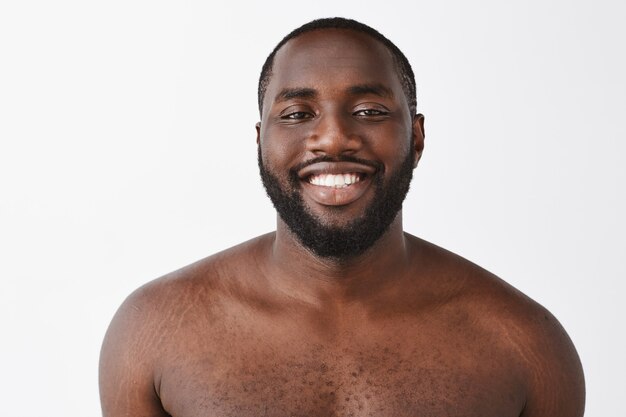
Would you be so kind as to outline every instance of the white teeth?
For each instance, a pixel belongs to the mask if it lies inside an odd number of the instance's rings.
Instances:
[[[326,174],[314,175],[309,178],[309,182],[314,185],[330,187],[339,188],[345,187],[355,183],[360,180],[359,175],[355,173],[346,173],[344,174]]]

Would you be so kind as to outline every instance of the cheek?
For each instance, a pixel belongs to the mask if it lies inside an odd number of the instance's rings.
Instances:
[[[285,169],[300,162],[300,158],[303,154],[305,148],[303,140],[299,140],[283,133],[279,134],[269,129],[262,133],[260,142],[261,152],[264,161],[272,165],[272,167]]]
[[[391,126],[383,132],[375,132],[378,134],[370,134],[369,139],[370,148],[377,158],[383,162],[387,171],[392,170],[403,161],[407,154],[411,150],[412,131],[402,126]]]

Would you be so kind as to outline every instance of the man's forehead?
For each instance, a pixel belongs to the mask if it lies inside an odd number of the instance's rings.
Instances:
[[[400,86],[392,55],[388,49],[381,43],[368,35],[351,30],[341,29],[323,29],[304,33],[288,41],[277,53],[273,64],[270,87],[281,89],[285,87],[301,87],[317,84],[318,88],[326,85],[353,84],[387,84],[391,90],[394,84]]]
[[[355,60],[375,60],[378,65],[393,64],[392,54],[382,43],[368,35],[353,30],[329,28],[325,29],[319,29],[304,33],[290,40],[277,51],[273,69],[274,73],[282,68],[287,68],[299,63],[333,64],[348,63]],[[319,58],[325,58],[330,61],[318,61]]]

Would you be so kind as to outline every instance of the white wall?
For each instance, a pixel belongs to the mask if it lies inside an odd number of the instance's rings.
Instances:
[[[406,230],[450,249],[490,269],[550,309],[559,318],[575,342],[584,365],[588,387],[588,416],[621,416],[626,345],[624,330],[626,171],[622,162],[626,147],[626,59],[624,50],[626,6],[621,1],[415,1],[402,3],[389,1],[235,2],[213,7],[206,1],[13,1],[0,3],[0,388],[4,416],[98,416],[97,365],[100,344],[111,316],[126,295],[141,284],[202,257],[274,228],[274,214],[257,178],[255,138],[257,76],[265,56],[285,33],[312,18],[339,15],[363,20],[393,39],[412,61],[417,76],[419,110],[426,115],[427,145],[404,211]]]

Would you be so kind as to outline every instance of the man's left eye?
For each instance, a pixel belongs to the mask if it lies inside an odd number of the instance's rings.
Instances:
[[[388,112],[382,110],[376,109],[363,109],[357,111],[353,113],[353,115],[358,116],[384,116],[388,114]]]

